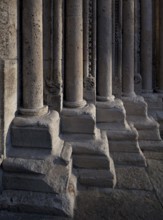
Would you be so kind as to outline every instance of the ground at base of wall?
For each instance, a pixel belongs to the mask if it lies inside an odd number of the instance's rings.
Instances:
[[[154,159],[147,159],[148,167],[146,168],[124,167],[116,167],[117,179],[118,183],[116,189],[91,189],[87,190],[82,188],[77,196],[74,220],[102,220],[100,219],[107,220],[163,220],[163,157],[162,160]],[[68,220],[67,218],[47,216],[35,215],[28,215],[24,213],[20,214],[16,214],[7,212],[0,212],[0,220],[42,220]]]

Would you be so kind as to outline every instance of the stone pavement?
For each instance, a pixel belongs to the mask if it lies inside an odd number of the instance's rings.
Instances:
[[[109,220],[162,220],[163,218],[163,158],[161,154],[151,154],[146,154],[149,159],[147,159],[148,166],[147,168],[137,167],[125,167],[127,166],[116,167],[117,181],[117,185],[115,189],[101,189],[93,188],[88,190],[88,189],[81,188],[77,196],[74,220],[100,220],[102,219]],[[33,220],[58,220],[66,220],[67,218],[47,216],[35,215],[27,215],[24,213],[18,215],[18,214],[2,212],[1,211],[0,220],[24,220],[28,219]]]

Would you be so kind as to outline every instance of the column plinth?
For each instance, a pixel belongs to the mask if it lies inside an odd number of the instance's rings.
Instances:
[[[22,67],[23,75],[23,108],[20,109],[20,113],[24,115],[38,115],[43,114],[47,112],[47,107],[44,107],[43,102],[43,44],[42,21],[42,0],[24,0],[23,3],[23,60],[23,69]]]
[[[98,62],[97,60],[98,64],[97,85],[97,100],[100,101],[112,101],[114,100],[114,96],[112,94],[112,1],[110,0],[102,0],[98,2]]]
[[[70,0],[66,2],[66,63],[65,68],[66,72],[65,77],[65,85],[64,106],[67,107],[72,108],[83,107],[86,103],[83,99],[83,12],[83,7],[82,0]]]
[[[128,97],[133,97],[135,96],[134,87],[134,0],[126,0],[124,1],[123,2],[123,43],[122,60],[123,58],[122,73],[123,77],[122,78],[122,84],[123,96]]]

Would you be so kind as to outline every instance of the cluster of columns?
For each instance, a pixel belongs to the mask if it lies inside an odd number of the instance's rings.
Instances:
[[[43,29],[42,20],[43,4],[42,0],[23,0],[23,57],[23,105],[19,112],[25,115],[39,115],[47,112],[47,107],[44,106],[43,101]],[[64,107],[75,108],[84,106],[86,103],[83,99],[83,38],[86,34],[83,35],[83,0],[68,0],[65,4],[65,28],[65,46],[66,44],[65,53],[64,96]],[[99,0],[97,3],[97,49],[98,53],[97,60],[97,101],[110,101],[114,100],[114,96],[112,94],[112,61],[113,57],[112,52],[112,0]],[[134,0],[125,0],[123,3],[123,34],[122,67],[122,96],[131,97],[135,96],[134,87]],[[143,86],[143,92],[150,93],[153,91],[152,86],[152,32],[152,0],[141,1],[141,41],[141,70]],[[163,66],[163,45],[162,41],[163,29],[163,22],[161,18],[161,14],[163,10],[163,2],[160,0],[160,18],[159,22],[160,26],[160,60],[159,83],[159,92],[163,92],[163,76],[162,72]]]

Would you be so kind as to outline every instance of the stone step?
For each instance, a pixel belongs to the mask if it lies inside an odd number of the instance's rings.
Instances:
[[[75,168],[92,169],[110,169],[110,156],[109,158],[105,156],[93,155],[73,155],[73,167]]]
[[[7,190],[23,190],[36,192],[55,193],[64,193],[67,191],[69,180],[71,176],[72,168],[72,160],[67,164],[62,160],[57,159],[51,158],[47,159],[47,161],[41,160],[35,160],[15,158],[8,158],[6,159],[5,159],[2,165],[4,170],[3,177],[3,188]]]
[[[0,219],[3,220],[30,220],[28,219],[33,220],[55,220],[53,219],[58,220],[72,220],[72,218],[66,217],[62,217],[51,215],[46,214],[48,215],[35,214],[23,213],[18,213],[7,211],[1,211],[0,214]]]
[[[160,141],[139,141],[139,145],[142,150],[145,151],[151,151],[163,153],[163,142],[162,140]]]
[[[131,141],[121,140],[123,141],[111,141],[113,140],[109,141],[109,148],[111,153],[113,152],[117,152],[132,153],[139,153],[140,150],[139,147],[138,141],[135,140]]]
[[[78,180],[80,184],[89,187],[110,188],[114,188],[115,184],[116,184],[115,171],[111,172],[108,170],[104,170],[86,169],[79,169],[78,172]]]
[[[139,140],[150,140],[154,141],[157,140],[161,140],[159,128],[159,124],[151,117],[143,117],[133,116],[129,116],[127,119],[132,123],[133,123],[135,128],[137,129],[139,136]]]
[[[73,217],[75,199],[74,195],[70,193],[60,194],[44,193],[32,192],[16,190],[4,190],[1,195],[0,200],[0,208],[1,212],[7,210],[5,211],[15,212],[15,216],[21,216],[21,213],[26,213],[25,216],[29,214],[28,219],[32,219],[29,217],[35,214],[43,215],[48,215],[54,218],[56,217],[54,216],[67,217]],[[36,215],[35,219],[39,219]],[[8,218],[7,219],[7,215],[5,220],[10,218]],[[12,215],[8,215],[11,216],[12,218]],[[0,216],[1,218],[1,213]],[[20,219],[22,218],[17,218]]]
[[[112,152],[111,155],[113,159],[115,165],[125,165],[129,166],[129,165],[133,166],[144,167],[146,166],[146,160],[142,152],[141,151],[138,153],[133,153],[117,152]]]
[[[146,117],[147,115],[147,103],[145,102],[143,97],[139,96],[134,96],[136,97],[123,97],[122,100],[127,113],[127,116],[131,115],[142,116]]]

